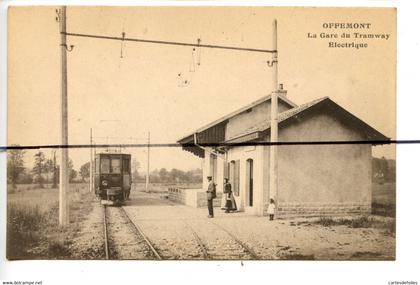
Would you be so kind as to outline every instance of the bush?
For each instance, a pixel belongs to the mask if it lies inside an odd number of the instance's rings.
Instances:
[[[351,228],[367,228],[372,227],[372,219],[370,219],[366,216],[362,216],[362,217],[353,218],[347,219],[349,218],[339,219],[334,219],[330,217],[323,217],[319,218],[319,220],[315,222],[315,224],[319,224],[326,227],[332,226],[345,225]]]
[[[312,254],[308,255],[296,254],[288,254],[284,256],[284,259],[289,260],[315,260],[315,256]]]
[[[383,204],[374,202],[373,204],[372,202],[372,214],[374,215],[378,215],[388,217],[396,217],[396,208],[395,204]]]
[[[345,220],[349,227],[354,228],[367,228],[372,227],[373,220],[372,219],[368,219],[368,217],[364,216],[360,217],[355,219]]]
[[[334,219],[330,217],[321,217],[313,223],[323,226],[327,227],[334,226],[344,225],[350,228],[378,228],[385,229],[391,233],[395,233],[396,224],[394,219],[376,219],[372,217],[364,216],[353,218],[348,218]]]
[[[48,253],[51,258],[55,258],[56,259],[68,257],[70,254],[68,247],[68,242],[59,240],[58,239],[54,239],[50,241],[49,240],[48,249]]]
[[[322,218],[318,218],[320,219],[314,223],[319,224],[326,227],[332,226],[336,224],[336,220],[335,222],[332,218],[328,217],[320,217]]]

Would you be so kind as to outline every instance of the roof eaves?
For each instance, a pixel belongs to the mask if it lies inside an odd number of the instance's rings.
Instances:
[[[279,123],[286,120],[291,117],[300,113],[324,101],[329,99],[329,97],[323,97],[306,103],[289,110],[283,112],[278,114],[278,121]]]
[[[384,135],[354,115],[333,101],[328,97],[324,97],[309,102],[301,105],[295,108],[283,112],[278,115],[278,123],[283,122],[321,103],[328,101],[334,104],[338,108],[349,118],[356,121],[365,128],[371,135],[371,139],[374,141],[387,141],[391,139]],[[254,133],[262,132],[267,130],[271,128],[270,120],[267,120],[249,128],[240,134],[225,141],[229,143],[250,135]]]
[[[179,143],[189,137],[192,136],[196,133],[198,133],[203,131],[214,126],[223,122],[234,116],[243,112],[268,100],[271,99],[271,94],[263,97],[249,104],[216,120],[204,126],[185,136],[176,141]],[[294,108],[298,106],[284,96],[280,94],[278,94],[278,98],[287,104]]]

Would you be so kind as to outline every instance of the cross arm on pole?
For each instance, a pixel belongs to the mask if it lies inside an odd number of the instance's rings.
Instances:
[[[99,35],[87,34],[78,33],[62,32],[67,36],[79,37],[92,38],[107,40],[113,40],[135,42],[139,42],[153,44],[169,45],[194,47],[220,49],[231,50],[266,53],[276,53],[278,50],[274,50],[251,48],[237,47],[218,45],[202,44],[200,40],[196,43],[191,43],[179,42],[156,40],[143,39],[137,38],[119,37]]]

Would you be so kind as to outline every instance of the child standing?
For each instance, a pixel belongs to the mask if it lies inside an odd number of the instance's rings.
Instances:
[[[274,217],[275,209],[275,203],[274,199],[270,199],[270,204],[268,205],[267,212],[269,215],[269,220],[272,221]]]

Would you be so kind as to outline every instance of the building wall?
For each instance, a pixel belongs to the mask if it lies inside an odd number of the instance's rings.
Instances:
[[[234,197],[239,211],[245,211],[253,214],[262,215],[263,213],[263,200],[264,194],[263,175],[264,177],[263,152],[264,148],[261,146],[246,146],[242,147],[236,147],[228,150],[227,161],[239,161],[240,166],[239,195]],[[249,193],[247,187],[247,160],[252,159],[253,163],[253,205],[251,208],[248,204]]]
[[[347,144],[343,145],[297,145],[279,146],[278,156],[279,188],[277,202],[280,216],[311,215],[329,215],[360,213],[369,213],[371,208],[371,195],[372,191],[371,178],[371,145]],[[239,211],[245,211],[253,214],[262,215],[266,210],[269,198],[269,188],[270,146],[244,146],[229,149],[226,157],[218,156],[216,163],[217,167],[215,171],[211,170],[213,163],[209,162],[210,152],[206,151],[203,163],[203,177],[216,172],[217,192],[223,191],[223,179],[227,174],[227,162],[239,160],[240,168],[239,195],[235,197]],[[299,142],[318,141],[347,141],[364,140],[361,136],[329,115],[319,114],[279,129],[279,141],[295,141]],[[254,207],[247,207],[247,159],[252,159],[254,166]],[[207,190],[207,183],[203,183],[203,189]],[[269,141],[268,135],[264,140]]]
[[[197,208],[202,207],[207,207],[207,193],[201,189],[189,189],[170,187],[168,190],[168,199],[174,202],[181,203],[193,207]],[[220,207],[221,201],[221,193],[217,193],[217,197],[213,201],[213,207]]]
[[[225,162],[224,155],[221,155],[221,154],[217,156],[217,169],[216,182],[215,180],[216,186],[216,191],[222,193],[223,191],[223,187],[225,175]]]
[[[206,191],[208,186],[207,179],[207,177],[213,175],[213,171],[211,167],[210,158],[211,151],[210,153],[211,148],[206,148],[204,152],[204,157],[202,160],[202,178],[203,184],[202,182],[203,191]]]
[[[263,146],[263,197],[263,208],[266,209],[269,203],[270,185],[270,180],[269,182],[270,176],[270,146]],[[265,141],[269,141],[269,140],[268,136],[265,140]]]
[[[233,138],[242,133],[251,127],[270,119],[270,100],[267,101],[256,106],[252,108],[251,112],[244,112],[235,116],[235,117],[229,119],[229,121],[226,126],[226,140]],[[279,98],[279,112],[282,112],[291,108],[290,106],[286,104],[281,100]]]
[[[370,212],[371,206],[371,145],[348,144],[346,145],[297,145],[279,146],[278,158],[279,184],[277,201],[280,215],[295,215],[304,214],[309,215],[349,213],[363,213]],[[320,114],[312,117],[279,130],[279,141],[346,141],[363,140],[360,135],[338,122],[328,115]]]

